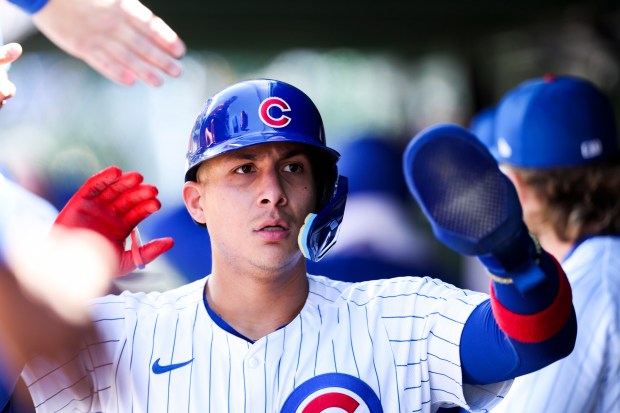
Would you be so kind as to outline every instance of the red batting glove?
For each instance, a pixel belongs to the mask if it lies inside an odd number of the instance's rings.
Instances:
[[[161,238],[153,240],[137,248],[143,263],[133,261],[132,251],[125,251],[125,243],[134,228],[143,220],[161,208],[161,204],[157,197],[158,191],[155,186],[142,183],[144,177],[136,172],[123,172],[117,166],[111,166],[89,178],[68,202],[60,212],[54,224],[66,226],[91,229],[103,235],[113,243],[120,257],[120,264],[117,276],[122,276],[134,270],[139,265],[149,263],[172,247],[174,242],[172,238]]]

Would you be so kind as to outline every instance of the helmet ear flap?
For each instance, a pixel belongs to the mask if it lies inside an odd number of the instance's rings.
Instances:
[[[343,176],[339,176],[336,182],[331,188],[331,194],[329,202],[324,206],[315,214],[309,214],[300,230],[298,238],[298,244],[304,257],[315,262],[320,261],[328,251],[336,242],[340,227],[344,214],[348,189],[348,182],[347,178]]]
[[[309,156],[316,188],[317,200],[315,211],[315,213],[325,208],[334,196],[334,189],[336,185],[338,177],[338,173],[336,164],[325,156],[324,152],[316,148],[307,145],[307,155]]]
[[[334,196],[334,190],[336,186],[338,177],[337,169],[335,165],[331,166],[328,171],[325,171],[317,182],[318,190],[318,200],[317,211],[321,210],[327,206]]]

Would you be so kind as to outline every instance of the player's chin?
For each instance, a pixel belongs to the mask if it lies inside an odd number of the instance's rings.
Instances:
[[[261,254],[255,259],[256,266],[264,270],[269,271],[279,272],[283,270],[291,270],[305,262],[305,259],[301,251],[295,243],[295,245],[279,244],[269,244],[261,248]]]

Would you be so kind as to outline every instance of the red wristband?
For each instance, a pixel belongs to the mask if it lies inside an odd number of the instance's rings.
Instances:
[[[526,315],[519,314],[512,312],[503,306],[498,300],[495,294],[492,281],[490,286],[491,304],[494,316],[499,326],[509,337],[525,343],[538,343],[549,339],[559,332],[563,327],[571,314],[572,308],[572,292],[566,276],[560,265],[555,258],[552,257],[557,267],[559,280],[559,289],[556,297],[551,305],[538,313]]]

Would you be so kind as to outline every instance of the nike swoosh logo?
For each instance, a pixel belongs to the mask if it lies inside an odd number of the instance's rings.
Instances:
[[[179,368],[189,364],[194,360],[192,359],[191,359],[185,362],[174,364],[167,365],[163,365],[163,366],[159,364],[160,360],[160,358],[159,358],[153,363],[152,368],[153,373],[158,374],[162,374]]]

